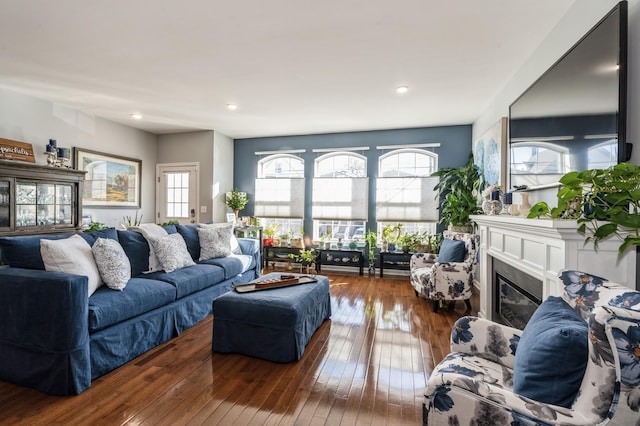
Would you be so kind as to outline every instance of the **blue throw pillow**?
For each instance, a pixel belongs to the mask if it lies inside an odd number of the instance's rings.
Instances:
[[[79,235],[86,240],[88,244],[92,247],[99,237],[100,238],[112,239],[118,241],[117,229],[113,228],[108,228],[104,229],[91,232],[80,232]]]
[[[56,235],[44,235],[5,237],[0,237],[0,249],[2,254],[2,258],[4,262],[12,267],[30,269],[46,270],[45,269],[40,250],[40,241],[43,239],[54,240],[68,238],[73,234],[60,234]]]
[[[438,255],[438,262],[442,263],[449,262],[463,262],[465,258],[466,254],[466,249],[464,241],[460,240],[444,239],[442,242],[439,254]]]
[[[586,368],[588,356],[588,324],[562,298],[550,296],[539,306],[525,327],[517,347],[514,364],[513,385],[514,392],[537,401],[569,408],[577,396]]]
[[[148,242],[142,234],[138,232],[130,230],[118,230],[117,232],[119,241],[129,259],[131,267],[131,276],[135,277],[140,275],[144,272],[149,270],[149,260],[150,250]]]
[[[175,226],[177,230],[177,232],[181,234],[187,246],[187,250],[188,250],[192,258],[196,261],[200,258],[200,243],[198,233],[198,225],[185,225],[179,224]]]

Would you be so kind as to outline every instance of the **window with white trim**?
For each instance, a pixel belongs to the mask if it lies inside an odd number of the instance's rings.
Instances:
[[[588,169],[605,169],[617,164],[618,162],[618,139],[611,139],[593,146],[588,149]]]
[[[559,178],[570,170],[570,160],[569,149],[555,144],[541,141],[528,141],[524,143],[516,143],[512,144],[510,149],[511,161],[511,185],[525,185],[529,187],[534,187],[557,182]]]
[[[341,238],[344,242],[355,240],[363,241],[368,217],[368,179],[366,175],[366,156],[351,152],[333,152],[320,156],[315,160],[312,199],[313,240],[324,238],[334,242]]]
[[[439,218],[437,192],[433,189],[439,179],[430,175],[438,169],[438,157],[435,153],[421,149],[413,148],[404,148],[391,151],[379,157],[378,165],[378,178],[376,182],[376,214],[378,233],[380,238],[382,227],[388,224],[394,225],[398,223],[402,224],[404,232],[420,232],[435,233]]]
[[[255,216],[259,218],[261,225],[266,227],[273,223],[278,224],[278,234],[289,234],[298,235],[302,232],[304,212],[304,160],[297,156],[289,154],[273,154],[258,161],[257,178],[255,182]]]

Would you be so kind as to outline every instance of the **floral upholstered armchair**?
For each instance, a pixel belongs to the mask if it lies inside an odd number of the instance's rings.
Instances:
[[[565,270],[558,276],[565,289],[562,298],[551,296],[538,308],[523,331],[474,317],[464,317],[457,321],[451,335],[451,353],[435,368],[428,382],[423,405],[423,424],[428,425],[603,425],[640,425],[640,292],[609,282],[605,279],[577,271]],[[553,349],[548,344],[553,334],[560,346]],[[543,323],[545,314],[551,322]],[[532,344],[525,342],[530,336]]]
[[[477,253],[479,242],[479,236],[475,234],[445,232],[439,255],[428,253],[417,253],[412,256],[410,262],[410,280],[417,296],[422,295],[433,301],[433,311],[437,312],[441,300],[447,301],[464,300],[470,311],[471,307],[469,300],[472,294],[473,280],[473,270],[477,260]]]

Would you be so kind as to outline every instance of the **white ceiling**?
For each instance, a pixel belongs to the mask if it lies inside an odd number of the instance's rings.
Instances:
[[[0,87],[24,93],[158,134],[211,128],[234,138],[466,124],[473,122],[576,0],[393,0],[261,0],[0,0]],[[402,96],[395,93],[395,87],[408,84],[410,91]],[[238,104],[236,112],[226,109],[228,102]],[[130,114],[142,113],[143,120],[132,120]]]

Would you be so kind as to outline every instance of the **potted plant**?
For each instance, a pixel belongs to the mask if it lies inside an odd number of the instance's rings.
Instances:
[[[394,225],[388,224],[383,226],[382,233],[382,243],[383,245],[382,250],[385,252],[394,251],[397,240],[400,235],[402,231],[402,223],[398,223]]]
[[[266,227],[263,232],[266,237],[263,241],[263,245],[266,247],[274,245],[273,244],[273,240],[278,228],[278,224],[276,223],[272,223]]]
[[[474,164],[473,157],[471,154],[468,162],[465,166],[457,168],[442,168],[431,175],[441,178],[434,188],[440,191],[440,223],[447,225],[449,229],[461,232],[472,232],[473,228],[470,215],[479,214],[483,212],[478,205],[476,194],[485,186],[485,182],[478,166]]]
[[[280,247],[287,247],[289,244],[289,233],[281,233],[279,236],[279,241]]]
[[[622,242],[618,250],[620,255],[633,246],[640,246],[640,166],[627,163],[622,163],[606,169],[595,169],[578,172],[569,172],[559,180],[563,186],[557,191],[558,206],[550,209],[546,202],[540,202],[531,207],[528,218],[547,216],[554,218],[575,219],[579,225],[578,231],[586,236],[585,243],[593,241],[596,251],[600,241],[611,236],[617,236]]]
[[[377,234],[374,232],[369,230],[365,235],[365,240],[368,246],[368,256],[369,266],[368,270],[370,275],[375,275],[375,250],[377,243]]]
[[[232,209],[235,215],[235,221],[238,222],[238,215],[240,210],[244,209],[248,202],[248,198],[245,192],[240,192],[236,187],[232,191],[226,194],[226,203],[228,207]]]
[[[301,249],[298,254],[291,253],[287,256],[302,265],[300,270],[302,274],[303,269],[301,268],[306,268],[306,273],[309,273],[310,267],[314,264],[316,260],[316,256],[315,249],[311,248],[312,249]]]
[[[422,235],[418,232],[407,232],[400,235],[398,239],[398,243],[400,247],[405,254],[411,251],[416,251],[416,247],[422,243]]]

